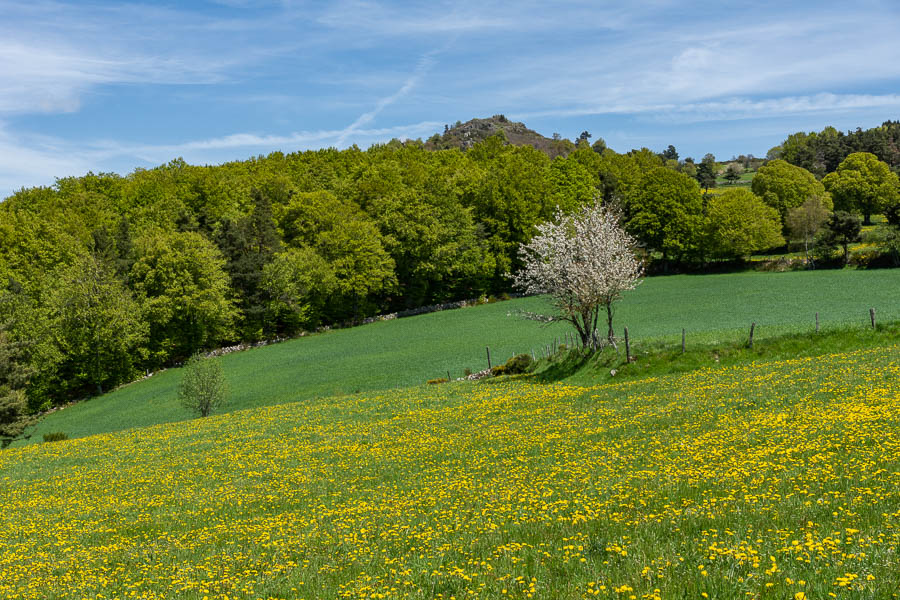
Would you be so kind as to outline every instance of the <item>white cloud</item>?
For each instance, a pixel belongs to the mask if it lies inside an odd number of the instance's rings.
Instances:
[[[844,94],[821,93],[813,95],[783,97],[757,100],[742,98],[732,98],[706,102],[655,104],[624,104],[594,105],[510,114],[517,119],[537,117],[567,117],[593,115],[654,115],[659,120],[686,122],[711,121],[777,117],[795,114],[822,113],[877,108],[900,109],[900,94]]]

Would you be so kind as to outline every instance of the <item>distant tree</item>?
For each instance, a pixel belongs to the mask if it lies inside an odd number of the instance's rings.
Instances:
[[[597,138],[591,146],[592,149],[599,154],[603,154],[603,151],[607,149],[607,144],[603,138]]]
[[[900,182],[896,173],[892,172],[887,164],[881,161],[873,154],[865,152],[851,153],[832,173],[824,177],[823,184],[833,197],[835,207],[841,210],[860,213],[864,216],[863,224],[867,225],[871,224],[871,215],[882,211],[886,208],[898,203],[898,193],[900,193]]]
[[[730,182],[728,183],[734,184],[741,179],[742,168],[738,163],[734,162],[729,164],[725,171],[724,178]]]
[[[141,300],[144,317],[150,327],[149,344],[152,362],[157,365],[171,360],[182,361],[198,350],[232,338],[237,312],[232,299],[228,276],[224,269],[225,261],[217,247],[200,234],[193,232],[162,233],[157,231],[140,237],[136,242],[138,257],[131,270],[131,278],[135,292]]]
[[[66,387],[74,392],[102,394],[104,389],[127,380],[131,375],[147,336],[147,324],[142,320],[140,308],[131,293],[115,275],[112,267],[92,255],[80,257],[72,266],[62,268],[56,277],[57,284],[50,294],[49,307],[57,333],[56,342],[65,359],[60,366],[60,378]]]
[[[703,235],[703,206],[701,193],[697,183],[688,176],[664,167],[657,167],[648,171],[640,180],[640,184],[629,188],[625,194],[625,226],[627,231],[641,242],[647,249],[662,252],[664,261],[673,258],[680,261],[697,252]]]
[[[833,213],[822,230],[817,241],[821,248],[830,249],[840,247],[842,251],[843,265],[849,264],[849,244],[860,241],[861,225],[859,217],[847,212],[838,210]]]
[[[182,371],[182,376],[178,390],[178,397],[182,406],[201,417],[205,417],[209,415],[215,410],[224,406],[227,401],[228,391],[226,380],[220,363],[217,359],[205,357],[199,354],[195,354],[186,362]]]
[[[267,302],[260,287],[263,270],[281,248],[281,242],[275,225],[269,195],[258,189],[253,189],[251,193],[253,208],[249,216],[233,221],[225,221],[220,229],[216,242],[226,260],[226,268],[239,301],[243,322],[241,326],[243,337],[249,339],[258,339],[263,336],[265,327],[264,318]]]
[[[582,141],[582,140],[587,142],[592,136],[589,132],[585,130],[580,133],[577,139],[577,141]]]
[[[783,160],[776,159],[759,168],[753,179],[751,186],[752,191],[768,204],[776,208],[784,221],[789,210],[803,204],[808,198],[815,197],[821,199],[823,206],[829,211],[832,207],[830,195],[826,193],[824,186],[815,177],[812,173],[800,167],[795,166]]]
[[[703,161],[696,167],[695,177],[703,189],[707,190],[716,186],[716,179],[717,175],[716,170],[715,160],[710,161],[706,158],[712,155],[707,154]]]
[[[269,299],[267,319],[276,334],[293,334],[305,327],[311,328],[320,324],[325,314],[328,302],[332,299],[338,283],[331,266],[314,249],[304,246],[297,248],[290,248],[276,255],[273,261],[264,266],[262,285]]]
[[[28,425],[32,423],[32,419],[28,416],[25,387],[34,371],[28,364],[25,354],[27,347],[26,343],[14,341],[9,333],[7,324],[0,323],[0,448],[5,447],[11,442],[20,436]]]
[[[823,206],[822,199],[817,197],[810,197],[801,206],[790,209],[785,222],[785,228],[791,241],[795,243],[803,243],[805,258],[808,267],[814,269],[815,265],[810,252],[812,242],[829,215],[829,211]]]
[[[665,160],[673,160],[678,161],[679,155],[675,147],[670,144],[661,154]]]
[[[713,195],[708,204],[708,230],[711,253],[716,256],[727,257],[739,257],[751,255],[753,252],[782,245],[784,241],[780,233],[781,227],[779,216],[775,209],[766,205],[761,199],[747,189],[731,189],[721,194]]]
[[[524,269],[513,276],[515,286],[527,293],[547,293],[557,313],[553,315],[530,315],[538,320],[569,322],[574,326],[583,344],[589,344],[600,319],[600,310],[606,310],[607,338],[611,343],[615,337],[613,327],[613,303],[621,298],[622,294],[639,284],[643,266],[635,254],[635,240],[621,228],[618,216],[606,207],[593,204],[582,207],[577,213],[569,215],[557,212],[555,220],[538,226],[536,235],[519,249]]]
[[[552,135],[552,139],[555,141],[560,141],[562,138],[561,134],[557,132],[554,132]]]

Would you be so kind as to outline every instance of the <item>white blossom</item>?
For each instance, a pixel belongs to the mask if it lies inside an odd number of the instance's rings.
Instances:
[[[527,293],[548,294],[558,315],[531,315],[539,320],[570,321],[578,331],[583,345],[589,343],[597,326],[601,308],[605,308],[608,328],[607,338],[611,343],[614,338],[612,326],[612,305],[625,291],[633,289],[639,284],[643,269],[642,264],[635,254],[636,241],[622,229],[618,215],[609,208],[594,204],[585,206],[577,214],[567,215],[558,210],[554,221],[538,225],[537,233],[530,242],[521,246],[518,252],[525,266],[513,278],[516,286]]]

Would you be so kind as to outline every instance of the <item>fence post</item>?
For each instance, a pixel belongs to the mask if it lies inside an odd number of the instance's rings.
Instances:
[[[872,328],[875,329],[876,325],[875,313],[875,309],[874,308],[870,308],[869,310],[871,323]]]
[[[685,343],[686,333],[684,328],[683,327],[682,332],[681,353],[684,354],[685,352]]]
[[[452,380],[450,375],[450,371],[448,369],[447,374],[447,379],[449,383]]]
[[[630,344],[628,328],[626,326],[624,329],[624,333],[626,349],[626,362],[629,363],[631,362]]]
[[[819,314],[817,311],[815,314],[815,329],[816,333],[819,333],[820,328],[819,321]]]
[[[749,348],[753,349],[753,342],[755,326],[755,322],[751,324],[749,339]]]
[[[490,351],[489,347],[486,347],[487,359],[488,364],[488,368],[489,370],[492,368]]]

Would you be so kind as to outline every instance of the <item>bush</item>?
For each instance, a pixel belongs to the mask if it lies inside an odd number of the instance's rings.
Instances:
[[[53,442],[67,440],[69,439],[67,434],[63,432],[52,432],[43,434],[43,442]]]
[[[440,384],[448,382],[448,379],[444,378],[438,378],[436,379],[432,379],[427,381],[427,384],[433,385]]]
[[[225,404],[227,397],[227,387],[222,368],[218,360],[211,358],[206,358],[196,353],[185,363],[178,393],[180,403],[186,408],[202,417],[206,417],[215,409],[219,408]]]
[[[528,372],[533,362],[532,357],[528,354],[520,354],[511,358],[503,365],[494,366],[491,370],[492,376],[520,374]]]

